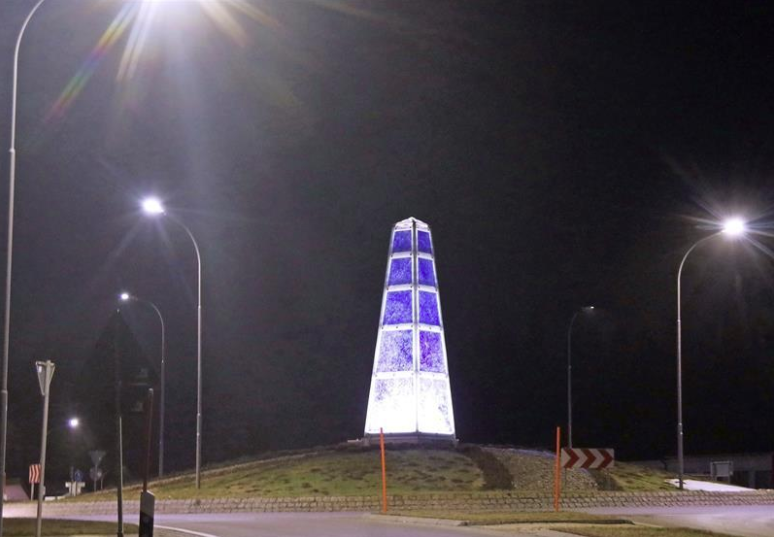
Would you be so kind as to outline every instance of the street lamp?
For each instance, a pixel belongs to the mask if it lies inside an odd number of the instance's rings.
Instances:
[[[3,513],[5,492],[8,400],[8,375],[10,340],[10,327],[12,284],[13,250],[15,201],[16,138],[19,54],[22,40],[29,23],[45,0],[38,0],[29,12],[21,25],[15,44],[13,60],[11,90],[11,108],[8,187],[8,224],[6,238],[6,270],[2,357],[0,393],[0,537],[3,535]]]
[[[195,476],[196,488],[199,489],[201,484],[201,445],[202,423],[202,306],[201,302],[202,296],[202,266],[199,246],[193,234],[187,226],[180,220],[167,212],[161,200],[155,197],[149,197],[142,200],[141,207],[148,216],[159,217],[165,216],[180,226],[186,233],[193,244],[196,255],[198,271],[197,292],[197,405],[196,428],[196,451]]]
[[[686,260],[691,252],[701,244],[715,237],[721,233],[733,238],[744,235],[747,229],[745,221],[739,218],[732,218],[724,221],[720,232],[702,238],[695,242],[685,253],[679,266],[677,277],[677,319],[676,323],[677,339],[677,441],[678,469],[678,481],[680,490],[684,490],[684,442],[683,419],[682,382],[682,345],[681,322],[681,275]]]
[[[123,292],[118,296],[122,302],[127,302],[135,301],[150,306],[156,313],[160,322],[161,332],[161,348],[160,371],[160,406],[159,429],[159,477],[163,476],[164,449],[165,429],[165,325],[163,317],[159,308],[153,302],[133,295],[127,292]]]
[[[13,63],[10,134],[9,164],[8,225],[7,234],[5,294],[2,369],[2,384],[0,388],[0,537],[3,533],[3,512],[5,489],[7,429],[8,393],[8,375],[11,298],[14,208],[16,153],[15,149],[19,51],[22,39],[26,29],[32,17],[45,0],[39,0],[33,7],[23,22],[16,40]]]
[[[594,310],[594,306],[586,306],[577,310],[572,317],[569,325],[567,339],[567,388],[568,410],[568,447],[573,448],[572,435],[572,367],[571,362],[572,346],[571,341],[573,325],[577,317],[581,312]]]

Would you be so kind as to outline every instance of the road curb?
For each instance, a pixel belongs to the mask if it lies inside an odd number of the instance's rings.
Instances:
[[[416,517],[397,515],[391,515],[373,514],[371,513],[364,515],[364,518],[391,523],[400,524],[410,524],[454,527],[467,526],[469,525],[466,521],[447,519],[443,519],[423,517]]]

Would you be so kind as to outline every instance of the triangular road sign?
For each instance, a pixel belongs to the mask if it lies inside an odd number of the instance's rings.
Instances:
[[[48,391],[54,373],[55,367],[54,363],[50,361],[43,362],[37,361],[35,365],[41,393],[44,397]]]

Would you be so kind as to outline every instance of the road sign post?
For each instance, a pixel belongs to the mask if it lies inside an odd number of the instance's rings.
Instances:
[[[155,497],[152,493],[148,491],[148,482],[150,470],[152,437],[153,408],[154,394],[153,389],[148,389],[147,402],[145,406],[146,416],[146,458],[144,467],[143,484],[143,489],[141,494],[140,507],[139,537],[153,537],[155,502]]]
[[[93,481],[93,491],[96,492],[97,488],[97,482],[103,477],[103,473],[99,466],[106,453],[105,451],[99,450],[93,450],[88,452],[93,465],[89,472],[90,477]]]
[[[50,385],[55,369],[54,363],[49,360],[42,362],[39,361],[35,363],[36,370],[40,386],[41,394],[44,399],[43,419],[41,440],[40,461],[40,483],[38,489],[38,497],[36,527],[36,537],[41,537],[42,515],[42,505],[45,494],[45,472],[48,420],[50,393]]]
[[[381,459],[382,481],[382,512],[386,514],[388,507],[387,493],[386,472],[386,467],[385,448],[383,428],[380,428],[380,447]]]
[[[31,464],[29,467],[29,473],[30,495],[30,500],[33,501],[35,496],[34,497],[35,489],[35,485],[40,482],[40,464]]]

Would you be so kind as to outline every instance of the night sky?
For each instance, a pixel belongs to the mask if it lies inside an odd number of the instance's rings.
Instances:
[[[51,407],[60,422],[85,376],[81,369],[117,306],[116,295],[123,288],[156,303],[166,316],[168,344],[168,466],[174,470],[194,465],[196,268],[192,244],[177,226],[150,221],[137,210],[140,198],[154,192],[190,227],[201,245],[204,276],[204,463],[274,449],[319,445],[362,437],[391,226],[412,215],[433,229],[458,438],[464,441],[550,447],[555,427],[566,422],[566,342],[569,320],[582,305],[594,304],[595,313],[578,316],[573,333],[574,444],[616,448],[620,458],[658,458],[675,452],[675,278],[681,257],[694,241],[718,229],[711,224],[734,214],[754,220],[754,241],[715,238],[692,253],[683,272],[683,315],[686,453],[770,450],[774,447],[774,266],[769,252],[774,192],[774,7],[766,2],[414,1],[251,0],[218,4],[175,1],[160,4],[141,49],[131,47],[135,19],[97,44],[128,3],[115,0],[47,0],[28,27],[21,53],[10,379],[9,475],[20,474],[36,456],[41,411],[32,361],[49,358],[57,363]],[[13,44],[33,0],[1,0],[0,16],[0,143],[8,148]],[[151,310],[134,304],[121,311],[149,359],[158,361],[158,322]],[[0,206],[6,215],[8,158],[3,152]]]

